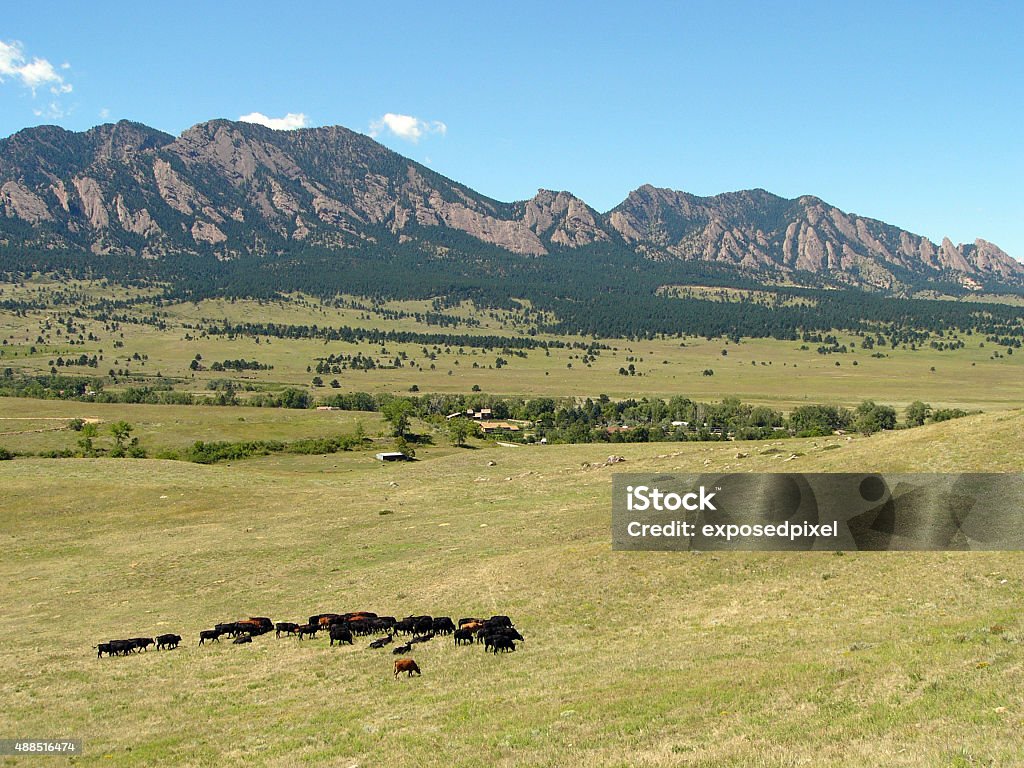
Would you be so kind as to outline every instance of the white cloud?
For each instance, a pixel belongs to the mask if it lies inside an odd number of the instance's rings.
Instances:
[[[283,117],[277,118],[273,118],[259,112],[254,112],[238,117],[238,121],[259,124],[277,130],[293,130],[306,127],[308,126],[308,117],[303,113],[288,113]]]
[[[433,134],[444,136],[447,131],[447,125],[440,121],[426,121],[413,116],[391,113],[386,113],[380,118],[371,122],[369,136],[376,138],[385,131],[401,139],[415,143],[423,136]]]
[[[100,110],[98,114],[100,119],[107,120],[110,116],[110,110],[105,107]]]
[[[53,100],[44,108],[35,108],[32,110],[34,115],[38,117],[45,117],[46,119],[57,120],[61,119],[67,116],[73,110],[66,110],[58,101]]]
[[[17,41],[6,42],[0,41],[0,83],[8,78],[12,78],[31,90],[34,97],[38,88],[47,86],[51,94],[58,96],[69,93],[73,90],[72,85],[66,82],[64,78],[48,60],[36,57],[30,61],[26,57],[22,44]],[[60,66],[62,70],[70,70],[70,65],[65,63]]]

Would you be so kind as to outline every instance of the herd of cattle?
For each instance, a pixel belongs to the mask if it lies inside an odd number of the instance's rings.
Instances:
[[[295,636],[300,642],[305,638],[315,638],[318,633],[327,633],[331,645],[354,644],[356,637],[380,636],[368,643],[369,648],[380,649],[395,643],[391,653],[400,656],[410,653],[414,645],[431,641],[435,638],[452,636],[455,646],[482,644],[485,651],[494,653],[516,651],[516,641],[525,641],[508,616],[496,615],[489,618],[461,618],[457,624],[449,617],[409,616],[399,620],[392,616],[382,616],[370,612],[324,613],[311,615],[306,623],[272,622],[268,617],[253,617],[243,620],[217,624],[214,628],[200,631],[198,644],[202,646],[208,642],[220,642],[221,637],[231,637],[233,644],[251,643],[255,637],[275,632],[276,637]],[[134,652],[147,650],[153,644],[158,650],[176,648],[183,638],[176,634],[162,634],[154,638],[142,637],[111,641],[96,645],[97,656],[126,656]],[[403,672],[420,674],[419,666],[411,659],[400,659],[395,661],[395,676]]]

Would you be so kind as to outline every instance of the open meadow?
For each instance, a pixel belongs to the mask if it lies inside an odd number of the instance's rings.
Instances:
[[[627,462],[607,467],[608,445],[426,447],[411,464],[380,464],[367,451],[317,456],[274,456],[211,466],[147,459],[22,459],[0,462],[0,733],[37,738],[83,738],[86,752],[74,764],[115,766],[370,765],[463,766],[796,766],[1012,766],[1024,751],[1024,637],[1021,553],[629,553],[610,550],[610,486],[615,471],[1020,471],[1024,413],[1014,410],[877,435],[749,443],[669,443],[613,446]],[[252,615],[301,622],[311,613],[360,610],[393,615],[510,615],[527,640],[513,653],[494,655],[440,637],[413,649],[423,677],[394,679],[390,651],[367,649],[368,638],[333,649],[325,639],[257,637],[251,645],[197,644],[199,629]],[[96,659],[97,642],[169,632],[184,636],[179,649]],[[118,415],[142,426],[160,415],[126,405]],[[61,403],[85,416],[99,414],[90,403]],[[7,757],[1,765],[34,765],[37,759]],[[233,416],[249,409],[192,409]]]
[[[76,419],[91,421],[104,433],[109,423],[128,419],[133,428],[132,434],[152,453],[183,449],[195,442],[270,440],[289,441],[332,437],[341,434],[353,434],[360,428],[371,437],[383,432],[383,420],[377,412],[322,411],[302,409],[201,406],[133,405],[19,398],[2,398],[0,402],[0,446],[22,453],[38,453],[43,451],[78,450],[79,434],[68,427]],[[96,442],[105,445],[112,442],[107,434]]]
[[[611,551],[611,480],[613,472],[1022,471],[1024,357],[968,334],[873,346],[854,334],[794,341],[663,336],[639,340],[549,336],[527,302],[516,311],[344,297],[330,307],[302,295],[278,301],[152,302],[149,289],[35,279],[1,286],[0,367],[8,379],[49,373],[96,378],[107,392],[146,387],[198,395],[232,391],[244,405],[154,405],[0,397],[0,447],[18,456],[0,468],[0,735],[84,739],[81,765],[592,766],[1015,766],[1024,750],[1021,553],[671,553]],[[391,429],[381,413],[245,406],[245,399],[293,387],[321,400],[335,393],[448,393],[525,396],[738,398],[786,411],[809,402],[853,406],[867,398],[902,409],[914,401],[984,413],[896,432],[779,440],[516,446],[477,438],[457,448],[438,425],[414,420],[417,462],[381,464],[372,453],[392,446]],[[198,644],[198,631],[253,615],[301,623],[315,613],[462,616],[510,615],[526,639],[515,652],[495,655],[439,637],[412,649],[423,677],[394,679],[390,649],[329,645],[328,638],[256,637],[251,645]],[[43,453],[82,453],[82,423],[97,425],[96,448],[110,451],[113,425],[124,421],[150,457],[182,455],[195,443],[351,441],[335,453],[283,453],[206,465],[157,459],[35,458]],[[183,635],[178,649],[96,658],[98,642],[167,633]],[[414,335],[328,338],[324,328]],[[679,300],[695,291],[733,301],[738,293],[687,287]],[[35,758],[0,757],[0,765],[29,765]]]
[[[199,393],[227,380],[244,389],[276,391],[286,387],[306,387],[319,399],[341,391],[469,393],[475,387],[490,395],[668,397],[679,394],[705,401],[727,396],[788,411],[801,404],[829,402],[850,407],[867,398],[901,408],[918,399],[940,407],[990,411],[1016,407],[1021,402],[1024,354],[1012,354],[976,334],[959,336],[962,347],[937,349],[931,343],[947,345],[955,339],[933,335],[920,344],[864,348],[862,337],[835,331],[836,346],[846,347],[846,352],[819,353],[820,341],[669,337],[640,340],[551,336],[536,332],[536,318],[525,301],[521,312],[485,310],[466,304],[434,311],[429,301],[376,302],[347,296],[339,308],[296,295],[280,301],[216,300],[155,306],[145,301],[113,310],[96,302],[138,300],[142,291],[97,283],[71,283],[67,288],[39,279],[20,285],[3,283],[0,300],[35,302],[39,307],[18,312],[0,308],[0,367],[35,375],[55,370],[66,375],[115,376],[106,389],[149,385]],[[341,340],[206,332],[229,324],[256,323],[305,328],[351,328],[489,339],[460,345],[446,342]],[[319,374],[315,368],[331,354],[357,366]],[[256,361],[267,369],[215,370],[214,364],[237,360]],[[95,367],[72,365],[56,367],[57,358],[76,359],[97,357]],[[550,345],[504,351],[505,339]],[[58,319],[69,317],[69,305],[88,308],[72,318],[72,333]]]

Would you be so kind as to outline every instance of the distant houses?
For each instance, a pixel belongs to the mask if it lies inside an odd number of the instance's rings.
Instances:
[[[383,462],[396,461],[405,461],[410,458],[402,452],[396,451],[392,451],[390,452],[380,452],[375,454],[376,459]]]
[[[481,431],[485,434],[489,434],[497,432],[519,432],[521,428],[517,425],[502,421],[481,421],[479,424]]]
[[[460,417],[473,419],[478,421],[492,419],[492,409],[488,408],[484,408],[477,410],[470,408],[465,411],[461,411],[450,414],[446,417],[449,420]]]
[[[470,408],[464,411],[455,412],[445,416],[448,421],[459,418],[471,419],[478,423],[481,433],[486,434],[503,433],[514,433],[521,432],[525,426],[530,426],[530,422],[522,421],[517,424],[510,421],[492,420],[493,414],[492,409],[488,408],[474,409]]]

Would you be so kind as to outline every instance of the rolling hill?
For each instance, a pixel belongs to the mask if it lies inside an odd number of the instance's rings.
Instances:
[[[271,457],[211,467],[153,460],[21,460],[0,462],[0,531],[6,556],[0,561],[2,721],[9,733],[85,738],[84,765],[264,765],[339,764],[594,766],[1015,765],[1022,751],[1020,553],[978,552],[792,553],[633,553],[612,551],[609,536],[611,474],[616,471],[948,471],[1020,471],[1017,443],[1024,423],[1020,411],[981,416],[867,438],[788,441],[798,458],[784,464],[752,443],[617,446],[627,463],[605,467],[606,448],[578,445],[443,451],[411,465],[383,465],[366,455]],[[515,653],[493,656],[442,637],[416,648],[423,678],[393,680],[391,652],[355,647],[263,635],[248,646],[197,645],[198,630],[251,614],[292,621],[316,612],[358,610],[392,614],[510,615],[527,639]],[[175,631],[186,638],[179,649],[97,660],[96,642]]]

